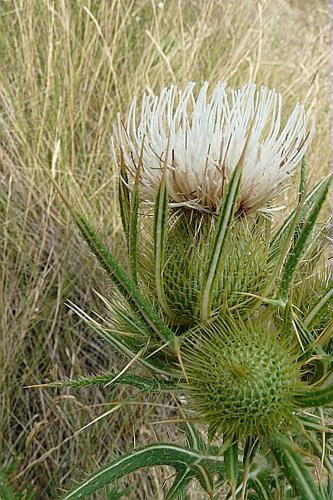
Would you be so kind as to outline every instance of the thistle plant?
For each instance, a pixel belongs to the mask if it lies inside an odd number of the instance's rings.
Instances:
[[[192,481],[198,481],[202,488],[202,498],[281,498],[324,499],[332,496],[332,467],[330,463],[331,435],[330,409],[333,405],[332,366],[333,292],[329,264],[329,221],[320,216],[330,185],[330,177],[322,179],[312,189],[308,186],[306,153],[315,130],[310,114],[298,103],[288,118],[282,112],[282,97],[276,92],[250,84],[231,92],[220,82],[210,94],[206,82],[197,93],[192,82],[181,92],[174,86],[163,90],[159,96],[143,98],[138,115],[135,98],[125,122],[118,116],[112,141],[112,151],[119,170],[119,207],[128,254],[122,263],[116,260],[86,217],[67,201],[85,240],[114,285],[111,293],[104,301],[107,311],[103,324],[72,305],[106,341],[129,358],[129,364],[119,373],[104,374],[51,384],[77,388],[96,384],[129,384],[141,393],[170,393],[179,401],[179,413],[186,438],[184,445],[157,443],[125,454],[69,492],[65,498],[84,497],[140,468],[163,465],[175,467],[174,482],[165,494],[165,499],[184,498]],[[287,211],[273,203],[291,185],[297,190],[297,202]],[[299,182],[294,174],[299,167]]]

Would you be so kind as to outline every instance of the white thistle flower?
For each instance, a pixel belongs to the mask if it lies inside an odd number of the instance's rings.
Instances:
[[[132,101],[126,125],[122,122],[119,115],[112,140],[113,153],[117,162],[117,149],[121,149],[129,172],[135,174],[141,149],[143,144],[141,180],[143,198],[148,201],[153,200],[157,190],[165,160],[167,165],[169,197],[173,206],[185,205],[201,210],[218,211],[227,185],[228,179],[242,157],[243,168],[240,192],[239,207],[242,211],[251,211],[264,208],[270,200],[280,193],[286,187],[291,176],[307,149],[314,132],[313,121],[308,130],[310,114],[305,112],[304,107],[297,103],[285,124],[281,127],[282,95],[263,87],[257,89],[254,83],[246,84],[240,89],[227,91],[225,83],[218,83],[209,99],[207,95],[208,83],[204,83],[196,98],[193,91],[195,83],[191,82],[180,92],[176,86],[164,88],[159,96],[152,97],[145,95],[142,100],[140,115],[138,121],[136,97]]]

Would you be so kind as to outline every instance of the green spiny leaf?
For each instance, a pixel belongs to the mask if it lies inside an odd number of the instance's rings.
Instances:
[[[285,302],[287,299],[290,286],[293,279],[296,268],[301,258],[318,217],[328,192],[331,180],[330,176],[323,185],[320,194],[307,218],[304,222],[298,237],[290,250],[283,267],[280,289],[277,296]]]
[[[303,156],[301,164],[300,176],[299,195],[299,199],[298,197],[299,202],[301,202],[303,198],[303,194],[305,193],[307,184],[307,160],[306,156]]]
[[[315,484],[306,466],[301,457],[296,450],[294,444],[287,438],[278,434],[271,437],[270,439],[272,450],[277,461],[284,471],[292,487],[300,500],[323,500],[323,498]]]
[[[317,303],[313,308],[311,311],[304,320],[304,323],[305,327],[310,327],[312,322],[314,321],[322,309],[328,304],[332,301],[333,303],[333,285],[329,285],[328,289],[324,295]]]
[[[130,191],[128,185],[128,178],[126,170],[125,162],[124,161],[123,153],[121,150],[120,174],[118,186],[118,196],[120,208],[120,212],[123,229],[126,236],[128,242],[129,225],[130,213]]]
[[[134,184],[132,192],[130,207],[129,220],[129,231],[128,242],[129,258],[132,278],[135,284],[137,284],[137,244],[139,212],[140,200],[140,176],[142,165],[142,161],[144,142],[142,142],[141,150],[137,166],[136,167],[136,172]]]
[[[191,481],[195,477],[195,473],[187,466],[182,466],[177,468],[176,477],[172,485],[168,491],[165,496],[165,500],[177,500],[185,493],[186,489]]]
[[[120,264],[116,260],[95,231],[84,217],[79,212],[74,212],[74,216],[77,224],[83,236],[102,267],[107,273],[132,308],[140,314],[150,328],[161,338],[173,344],[175,338],[174,334],[155,313],[151,306],[143,297],[130,277],[126,273]]]
[[[288,231],[290,225],[294,219],[295,216],[300,209],[299,205],[293,210],[291,212],[275,235],[271,243],[272,253],[279,251],[281,241],[285,238]],[[323,186],[327,180],[327,178],[320,180],[306,197],[304,201],[303,207],[301,207],[302,218],[304,218],[313,204],[317,201],[318,197],[321,195]]]
[[[210,473],[205,466],[199,463],[196,463],[191,466],[192,471],[194,471],[196,479],[198,480],[204,490],[209,494],[210,498],[213,498],[213,479]]]
[[[155,201],[154,218],[154,247],[155,269],[155,280],[157,297],[160,305],[166,314],[173,315],[165,299],[164,287],[163,272],[165,246],[165,239],[168,217],[168,204],[167,181],[165,173],[164,173],[160,182]]]
[[[333,428],[328,425],[328,423],[323,423],[322,419],[311,417],[307,415],[306,416],[300,415],[298,415],[298,419],[300,423],[305,427],[303,428],[321,434],[325,433],[329,434],[333,434]]]
[[[189,448],[194,449],[200,451],[204,451],[206,448],[205,444],[199,432],[190,422],[186,421],[183,425],[185,429],[187,441]]]
[[[333,407],[333,382],[330,382],[327,386],[320,388],[309,389],[309,390],[301,394],[295,396],[297,403],[300,407],[306,408],[327,406],[328,407]]]
[[[157,380],[156,378],[150,377],[152,378],[129,374],[118,376],[114,374],[101,374],[87,377],[83,377],[72,380],[71,379],[49,383],[50,384],[43,384],[44,387],[56,388],[59,387],[70,387],[75,389],[79,389],[88,386],[103,385],[113,386],[117,384],[124,385],[129,385],[138,388],[143,391],[160,393],[165,392],[169,393],[180,390],[178,386]]]
[[[81,309],[76,306],[75,304],[69,303],[70,308],[83,319],[88,322],[91,328],[104,340],[120,352],[131,359],[132,359],[137,355],[137,351],[130,346],[116,335],[112,330],[103,328],[102,329],[101,325]],[[137,362],[153,372],[165,375],[172,378],[175,374],[163,363],[161,363],[153,357],[146,358],[138,358]]]
[[[91,476],[65,496],[63,500],[82,498],[95,492],[107,485],[111,484],[115,481],[133,472],[142,468],[166,465],[176,467],[182,466],[185,467],[196,467],[214,462],[219,462],[224,461],[222,457],[207,456],[197,451],[188,449],[178,446],[167,444],[154,444],[141,449],[135,450],[122,456],[115,460],[108,466],[100,470]]]

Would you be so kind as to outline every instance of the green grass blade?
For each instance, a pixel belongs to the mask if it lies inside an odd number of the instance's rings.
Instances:
[[[242,165],[240,161],[230,179],[228,185],[217,221],[217,225],[211,253],[208,262],[203,283],[200,308],[201,320],[206,321],[210,318],[211,312],[211,305],[219,274],[219,272],[224,256],[223,252],[234,213],[236,208],[242,171]]]
[[[8,477],[5,470],[0,470],[0,500],[32,500],[37,499],[37,495],[30,485],[19,484],[16,480],[13,481],[12,477]]]
[[[138,312],[152,330],[161,338],[173,344],[175,337],[173,333],[156,314],[149,303],[142,296],[132,279],[128,276],[123,268],[116,260],[94,230],[82,215],[78,212],[74,212],[74,216],[77,224],[82,234],[88,245],[96,257],[102,267],[134,310]]]
[[[278,294],[278,298],[286,302],[288,295],[290,286],[293,279],[296,268],[301,258],[318,217],[328,192],[331,181],[331,177],[329,177],[323,185],[319,196],[314,204],[312,209],[307,218],[302,225],[300,232],[286,259],[282,272],[281,285]]]
[[[122,456],[115,460],[108,466],[102,469],[87,479],[64,497],[64,500],[82,498],[95,492],[102,488],[127,475],[142,468],[166,465],[176,467],[188,467],[202,465],[211,462],[219,462],[224,461],[222,457],[207,456],[199,452],[174,445],[168,444],[154,444],[141,449],[135,450]]]
[[[297,452],[293,443],[287,438],[281,435],[275,435],[270,438],[272,450],[277,461],[286,475],[290,484],[300,500],[323,500],[323,498],[315,484],[310,474],[308,469],[300,456]]]
[[[306,408],[327,406],[328,407],[333,407],[333,382],[322,388],[308,390],[308,391],[302,394],[295,396],[297,403],[300,407]]]
[[[130,214],[130,191],[128,185],[128,178],[126,168],[122,151],[121,152],[120,173],[118,185],[118,195],[120,210],[121,219],[123,228],[127,241],[128,241],[129,226]]]
[[[0,498],[3,500],[19,500],[19,498],[20,498],[8,484],[8,482],[6,476],[0,470]]]

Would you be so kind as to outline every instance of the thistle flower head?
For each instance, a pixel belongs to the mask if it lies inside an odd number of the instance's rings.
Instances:
[[[186,390],[190,399],[190,404],[200,419],[216,431],[223,432],[242,437],[267,435],[281,427],[282,424],[292,423],[295,406],[293,399],[294,393],[302,388],[300,367],[287,341],[279,339],[272,331],[272,324],[267,329],[260,323],[256,325],[246,325],[238,321],[236,325],[227,325],[220,321],[199,335],[194,335],[183,353],[183,357],[187,380]]]
[[[112,141],[114,155],[117,161],[117,152],[120,146],[129,172],[135,173],[142,147],[142,166],[141,173],[142,195],[145,200],[153,200],[165,166],[167,170],[170,203],[176,206],[185,206],[211,212],[218,212],[231,173],[241,161],[243,168],[239,202],[240,210],[247,212],[263,208],[286,187],[291,176],[307,149],[314,131],[314,124],[309,126],[310,116],[301,104],[296,104],[291,114],[282,127],[282,97],[274,90],[270,91],[265,86],[257,89],[255,83],[245,84],[241,89],[228,91],[224,83],[217,84],[210,97],[208,97],[208,82],[204,83],[198,93],[194,93],[195,83],[191,82],[181,91],[175,86],[164,88],[159,96],[143,96],[139,117],[137,117],[137,101],[133,99],[126,123],[122,123],[119,114]]]

